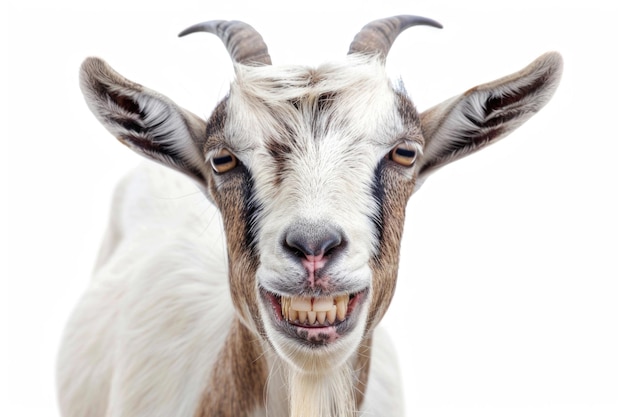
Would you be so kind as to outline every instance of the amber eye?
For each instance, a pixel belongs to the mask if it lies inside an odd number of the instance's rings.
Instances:
[[[408,167],[412,166],[421,152],[419,145],[415,142],[405,141],[394,148],[389,154],[389,159],[400,165]]]
[[[237,158],[227,149],[224,148],[214,154],[211,158],[211,165],[215,173],[221,174],[231,170],[237,166],[238,162]]]

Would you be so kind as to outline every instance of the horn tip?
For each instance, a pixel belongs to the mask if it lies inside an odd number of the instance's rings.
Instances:
[[[433,19],[427,17],[411,15],[400,15],[402,16],[397,16],[400,20],[404,20],[408,25],[406,26],[422,25],[429,26],[441,29],[443,29],[443,25],[437,21]]]
[[[191,26],[185,29],[178,34],[178,37],[183,37],[192,33],[201,32],[206,32],[215,34],[217,30],[217,26],[225,21],[221,20],[213,20],[210,21],[199,23]]]

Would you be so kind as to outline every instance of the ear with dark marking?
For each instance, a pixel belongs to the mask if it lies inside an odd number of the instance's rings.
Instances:
[[[175,169],[188,175],[206,189],[208,169],[202,154],[204,135],[206,124],[202,119],[179,107],[169,99],[140,85],[126,79],[117,73],[105,62],[97,58],[88,58],[83,62],[80,72],[80,86],[89,108],[103,125],[119,140],[136,152],[150,159]]]
[[[446,101],[420,114],[422,130],[425,140],[424,155],[419,162],[419,176],[425,177],[437,169],[487,146],[506,136],[536,113],[549,101],[558,85],[562,71],[562,58],[557,52],[551,52],[541,56],[521,71],[495,81],[472,88],[463,94]]]

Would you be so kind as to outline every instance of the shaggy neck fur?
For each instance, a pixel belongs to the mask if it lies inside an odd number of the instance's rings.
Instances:
[[[234,319],[226,342],[219,354],[200,405],[196,413],[196,417],[212,417],[216,416],[233,417],[252,415],[255,410],[262,410],[260,414],[271,416],[288,415],[292,417],[343,417],[354,416],[362,403],[367,384],[370,366],[371,337],[364,340],[356,354],[349,361],[334,368],[329,372],[304,372],[288,365],[278,357],[268,352],[269,347],[243,325],[240,321]],[[290,410],[285,414],[285,404]]]
[[[232,417],[250,415],[251,411],[261,406],[264,396],[265,384],[268,374],[268,368],[266,363],[262,358],[262,349],[258,339],[237,320],[234,320],[225,344],[220,353],[213,369],[205,395],[197,413],[195,417],[211,417],[215,416]]]
[[[342,364],[338,368],[328,375],[313,373],[303,373],[296,371],[291,371],[289,380],[290,404],[291,416],[310,417],[347,417],[356,415],[356,406],[353,391],[352,370],[348,364]]]

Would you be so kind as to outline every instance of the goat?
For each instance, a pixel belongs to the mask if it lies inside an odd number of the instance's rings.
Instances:
[[[204,31],[220,36],[230,54],[236,75],[229,92],[206,122],[167,98],[121,76],[100,59],[87,57],[80,70],[80,84],[88,106],[97,118],[121,143],[158,164],[143,164],[124,179],[116,189],[109,226],[97,260],[93,279],[69,320],[60,349],[57,372],[60,408],[65,417],[286,416],[296,417],[395,416],[403,414],[403,399],[393,347],[379,324],[394,295],[406,202],[432,172],[503,138],[541,109],[554,94],[563,69],[559,53],[548,52],[517,73],[475,87],[419,114],[403,88],[393,84],[385,73],[385,60],[395,38],[408,27],[419,25],[442,27],[436,21],[416,16],[395,16],[370,22],[355,36],[345,60],[316,67],[273,66],[264,40],[250,25],[236,21],[210,21],[190,27],[180,35]]]

